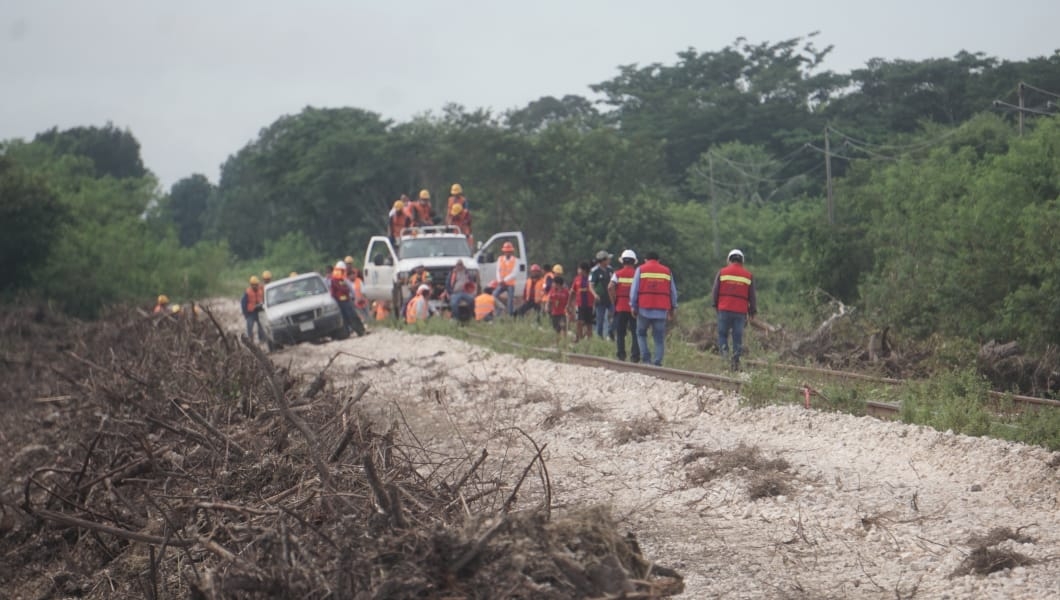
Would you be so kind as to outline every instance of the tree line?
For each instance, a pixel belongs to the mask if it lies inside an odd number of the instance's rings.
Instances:
[[[545,97],[500,114],[453,105],[397,123],[360,108],[313,108],[279,118],[225,161],[216,184],[201,174],[188,175],[163,194],[153,190],[132,134],[109,127],[45,132],[32,141],[5,143],[5,175],[33,207],[46,195],[56,209],[25,213],[31,225],[52,232],[20,247],[48,258],[38,266],[20,259],[10,280],[51,293],[45,277],[69,256],[78,235],[107,238],[103,231],[87,232],[88,223],[114,216],[128,236],[157,240],[171,263],[260,258],[269,244],[285,238],[329,256],[359,255],[369,236],[383,232],[386,212],[399,195],[427,188],[442,207],[451,182],[463,184],[480,234],[518,228],[526,233],[533,262],[576,262],[601,248],[655,250],[673,267],[685,298],[708,294],[714,272],[730,246],[745,250],[750,268],[761,268],[764,298],[776,304],[813,288],[864,308],[876,319],[910,335],[1000,336],[1041,344],[1060,343],[1053,290],[1060,282],[1050,251],[1057,203],[1056,123],[1049,90],[1060,91],[1060,53],[1017,62],[971,53],[918,61],[875,59],[845,74],[823,68],[832,47],[818,48],[811,36],[770,43],[736,42],[716,51],[682,50],[672,64],[622,65],[611,79],[588,87],[596,96]],[[167,278],[144,265],[144,272],[103,295],[108,302],[120,299],[118,288],[145,290]],[[1015,112],[996,109],[995,100],[1015,105],[1019,82],[1029,109],[1021,138]],[[826,212],[825,141],[828,130],[835,212],[831,223]],[[107,264],[107,249],[96,247],[91,255]]]

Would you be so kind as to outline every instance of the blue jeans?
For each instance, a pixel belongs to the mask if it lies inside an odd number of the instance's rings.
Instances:
[[[455,318],[459,316],[459,310],[461,303],[465,306],[472,321],[474,318],[474,310],[475,301],[472,295],[464,293],[455,293],[450,295],[450,305],[451,315]]]
[[[613,306],[610,304],[597,303],[595,306],[595,323],[596,335],[601,338],[610,337],[612,329],[611,318],[614,313]]]
[[[514,305],[515,289],[514,287],[501,282],[494,291],[493,294],[494,299],[499,301],[500,295],[505,292],[506,300],[507,315],[511,317],[514,313]]]
[[[747,314],[728,311],[719,311],[717,316],[719,353],[723,357],[728,355],[729,351],[729,347],[728,340],[730,332],[732,336],[732,358],[737,359],[741,356],[743,332],[747,319]]]
[[[259,312],[254,312],[249,314],[245,315],[248,340],[253,341],[254,338],[253,333],[255,325],[257,326],[258,338],[258,342],[265,342],[266,340],[264,331],[259,319]]]
[[[638,314],[636,323],[637,339],[640,351],[641,362],[646,364],[654,364],[657,366],[661,366],[664,356],[665,348],[665,341],[667,318],[657,318],[653,319],[644,317],[642,314]],[[651,329],[655,347],[655,357],[653,363],[651,351],[648,345],[647,333],[649,328]]]

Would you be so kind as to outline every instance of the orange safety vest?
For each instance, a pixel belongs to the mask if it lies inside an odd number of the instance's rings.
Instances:
[[[417,295],[410,300],[406,307],[406,324],[414,324],[421,318],[418,313],[423,312],[422,319],[425,320],[429,317],[429,313],[427,305],[427,299],[421,295]]]
[[[492,295],[483,293],[475,297],[475,319],[480,321],[485,319],[490,314],[494,313],[496,308],[496,302]]]
[[[752,274],[739,263],[732,263],[720,270],[718,277],[718,310],[747,314],[749,309],[750,288],[752,283]]]
[[[630,294],[636,270],[634,266],[624,266],[615,273],[617,281],[615,289],[615,294],[616,298],[615,307],[615,312],[631,312],[630,298]]]
[[[252,287],[246,288],[247,300],[247,313],[253,313],[258,306],[264,304],[264,288],[260,286],[256,290]]]
[[[458,215],[450,217],[450,224],[459,228],[461,233],[466,236],[471,236],[471,224],[472,224],[470,212],[465,210]]]
[[[672,274],[669,268],[663,265],[656,260],[649,260],[640,267],[638,290],[638,310],[655,309],[668,310],[673,309],[671,291]]]
[[[389,308],[385,302],[381,301],[376,301],[373,303],[374,315],[376,321],[381,321],[386,320],[389,316]]]
[[[446,215],[450,222],[455,224],[451,215],[452,205],[459,203],[464,209],[462,214],[467,212],[467,203],[466,199],[462,194],[457,196],[450,196],[447,201]]]
[[[390,227],[391,235],[394,239],[401,237],[401,230],[412,226],[412,220],[410,216],[403,211],[395,211],[393,216],[390,219]]]
[[[421,199],[414,203],[413,204],[413,208],[416,215],[417,224],[425,223],[429,225],[432,221],[430,214],[431,208],[429,202],[428,202]]]
[[[533,301],[541,304],[544,300],[544,295],[545,277],[541,277],[536,279],[528,278],[525,285],[523,299],[527,302]]]
[[[498,259],[497,266],[497,279],[501,282],[508,285],[514,285],[516,278],[515,272],[518,259],[513,255],[509,256],[502,256]]]
[[[165,310],[166,306],[157,303],[153,310],[153,313],[156,314],[161,313]]]

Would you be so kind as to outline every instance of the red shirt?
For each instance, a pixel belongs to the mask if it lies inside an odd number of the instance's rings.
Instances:
[[[570,290],[564,286],[553,286],[549,299],[549,311],[551,316],[562,316],[566,314],[566,310],[570,297]]]
[[[578,307],[592,307],[594,303],[594,298],[590,290],[589,276],[581,275],[574,278],[572,283],[571,292],[575,297],[575,302]]]

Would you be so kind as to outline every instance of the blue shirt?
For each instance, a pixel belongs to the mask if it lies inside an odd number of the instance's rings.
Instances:
[[[630,292],[630,303],[633,311],[637,312],[638,316],[642,316],[648,319],[665,319],[668,315],[668,311],[661,309],[651,309],[639,310],[638,305],[639,297],[640,267],[638,267],[634,275],[632,286]],[[678,296],[675,282],[671,274],[670,284],[671,304],[673,309],[677,309],[677,305]]]

